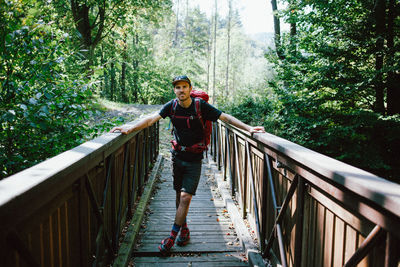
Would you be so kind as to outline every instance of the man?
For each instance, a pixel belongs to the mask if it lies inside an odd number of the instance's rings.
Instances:
[[[240,121],[229,114],[225,114],[203,100],[196,100],[190,97],[192,87],[190,79],[186,76],[177,76],[172,80],[173,89],[177,99],[171,101],[164,105],[160,112],[143,119],[130,128],[114,127],[111,132],[119,131],[124,134],[128,134],[134,131],[140,130],[150,126],[162,118],[170,117],[174,127],[174,136],[175,140],[172,151],[174,187],[176,191],[176,209],[175,219],[170,236],[164,239],[158,247],[161,253],[166,253],[171,249],[175,242],[180,246],[186,245],[190,238],[190,232],[186,222],[186,218],[191,200],[196,191],[199,181],[201,173],[201,161],[203,157],[203,151],[197,144],[201,143],[204,139],[203,131],[204,127],[201,120],[217,121],[219,119],[251,133],[264,132],[264,127],[260,126],[252,127]],[[198,118],[197,111],[198,104],[200,109],[202,118]],[[181,232],[177,240],[176,239],[179,232]]]

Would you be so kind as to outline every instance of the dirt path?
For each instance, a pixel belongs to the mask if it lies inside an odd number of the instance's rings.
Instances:
[[[138,117],[152,113],[161,109],[162,105],[155,105],[135,104],[127,104],[121,107],[108,107],[108,110],[101,116],[104,118],[110,118],[121,117],[125,118],[125,121],[131,121],[137,119]]]
[[[106,111],[100,115],[103,120],[109,120],[120,117],[124,118],[124,122],[129,122],[137,119],[141,117],[160,110],[162,107],[162,105],[155,105],[133,104],[127,104],[120,107],[112,107],[108,106]],[[170,150],[169,152],[171,146],[170,141],[172,138],[169,122],[169,118],[165,119],[162,119],[159,121],[160,125],[159,131],[160,135],[160,154],[166,157],[170,157]]]

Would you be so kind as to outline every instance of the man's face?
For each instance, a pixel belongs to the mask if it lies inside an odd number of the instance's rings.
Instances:
[[[174,91],[177,97],[180,101],[184,101],[190,98],[190,93],[192,89],[192,87],[190,87],[189,83],[184,81],[180,81],[176,83],[174,87]]]

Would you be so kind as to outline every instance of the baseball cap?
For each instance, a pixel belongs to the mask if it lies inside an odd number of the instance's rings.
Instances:
[[[182,76],[178,76],[174,77],[173,81],[172,82],[173,86],[174,85],[178,82],[180,81],[184,81],[189,83],[189,86],[191,86],[191,82],[189,78],[185,75],[180,75]]]

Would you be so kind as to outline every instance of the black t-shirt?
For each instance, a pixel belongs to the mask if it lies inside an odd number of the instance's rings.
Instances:
[[[184,108],[177,103],[175,111],[175,116],[181,116],[188,117],[192,116],[196,119],[187,119],[177,118],[171,119],[174,127],[174,136],[176,141],[182,146],[191,146],[195,144],[203,141],[203,127],[200,120],[195,118],[197,117],[195,106],[195,101],[192,97],[192,103],[188,108]],[[201,113],[203,120],[217,121],[222,112],[206,102],[200,98],[200,107]],[[173,155],[182,160],[187,161],[195,161],[200,160],[204,157],[202,153],[197,154],[195,153],[185,152],[172,150]],[[174,100],[171,100],[163,106],[159,113],[162,118],[171,117],[172,105]]]

